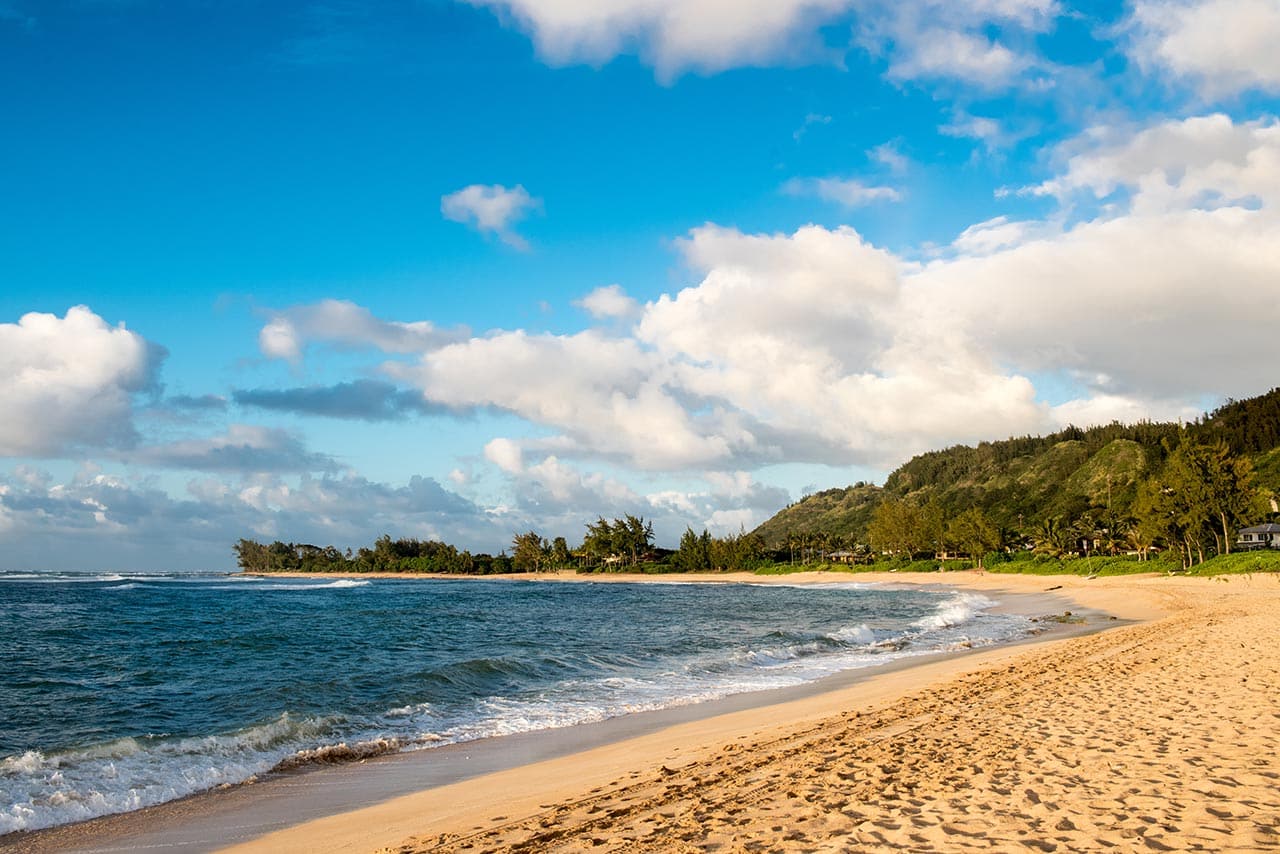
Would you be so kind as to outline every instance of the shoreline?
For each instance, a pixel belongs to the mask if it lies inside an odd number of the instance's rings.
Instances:
[[[512,773],[539,763],[562,761],[586,751],[616,751],[621,745],[685,727],[700,728],[712,719],[769,716],[794,704],[821,704],[820,698],[857,691],[875,694],[878,681],[914,684],[936,672],[945,674],[974,662],[1116,625],[1095,611],[1089,626],[1046,624],[1049,631],[1011,644],[910,658],[871,668],[846,671],[801,686],[735,695],[717,700],[622,716],[601,722],[394,754],[340,766],[310,767],[217,791],[200,793],[162,805],[0,839],[0,849],[19,843],[24,850],[99,850],[161,845],[170,850],[213,850],[229,828],[253,829],[243,840],[306,819],[318,819],[456,785],[466,785],[482,775]],[[787,584],[869,583],[950,588],[998,595],[1002,605],[994,609],[1038,616],[1091,606],[1051,579],[1030,576],[1009,585],[1009,576],[989,576],[967,573],[908,575],[861,573],[856,578],[837,572],[773,576],[717,573],[678,577],[679,582]],[[611,582],[670,583],[666,576],[611,574],[607,576],[542,573],[516,581]],[[322,793],[337,786],[340,778],[343,787],[358,787],[364,794],[357,798]]]
[[[419,852],[528,849],[546,851],[727,850],[811,851],[820,849],[1035,850],[1254,850],[1280,847],[1280,737],[1275,730],[1274,686],[1280,679],[1280,653],[1271,641],[1280,629],[1280,577],[1197,579],[1162,577],[1064,580],[1060,590],[1083,607],[1110,609],[1132,621],[1108,631],[992,649],[908,669],[810,698],[689,723],[633,740],[412,795],[301,825],[224,850],[244,854],[282,850]],[[969,589],[994,590],[999,579],[974,578]],[[1033,578],[1027,588],[1061,579]]]

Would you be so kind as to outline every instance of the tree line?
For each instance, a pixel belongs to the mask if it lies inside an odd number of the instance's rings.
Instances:
[[[1129,553],[1144,561],[1156,549],[1176,554],[1185,569],[1233,549],[1237,529],[1275,515],[1274,496],[1260,484],[1248,451],[1256,444],[1246,437],[1262,420],[1280,422],[1280,388],[1262,398],[1230,403],[1204,420],[1180,428],[1165,424],[1111,425],[1084,430],[1073,427],[1044,438],[1030,437],[919,456],[893,474],[882,491],[864,483],[870,522],[785,535],[771,548],[757,531],[719,537],[687,527],[675,550],[655,547],[653,522],[632,514],[587,523],[580,545],[571,547],[563,536],[548,538],[533,529],[513,535],[509,554],[475,554],[440,541],[379,537],[371,547],[342,551],[332,546],[241,539],[234,547],[240,569],[251,572],[367,572],[490,574],[571,569],[583,572],[634,570],[665,572],[752,571],[776,564],[869,563],[882,558],[968,557],[980,566],[993,554],[1003,558],[1026,551],[1045,558]],[[1105,495],[1059,497],[1050,505],[1045,500],[1080,460],[1119,439],[1129,440],[1130,451],[1151,474],[1118,482],[1114,490],[1108,468]],[[1029,487],[1016,482],[980,493],[962,484],[986,478],[996,457],[1014,459],[1038,449],[1050,460],[1057,450],[1074,456],[1060,460],[1063,469]],[[938,483],[960,484],[958,488],[940,492]]]
[[[510,554],[474,554],[438,540],[394,539],[389,535],[380,536],[371,547],[341,551],[337,547],[278,541],[267,544],[241,538],[233,547],[239,567],[245,572],[387,573],[498,574],[573,568],[587,570],[632,568],[670,553],[653,549],[653,523],[638,516],[629,515],[608,521],[602,517],[587,525],[582,545],[571,549],[563,536],[548,540],[535,531],[514,534]]]

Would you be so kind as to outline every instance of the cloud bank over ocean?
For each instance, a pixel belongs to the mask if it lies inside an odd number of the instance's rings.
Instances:
[[[179,562],[196,568],[230,564],[228,544],[241,535],[356,544],[387,530],[496,552],[520,529],[576,537],[595,516],[634,512],[654,519],[663,543],[690,525],[722,533],[752,527],[804,490],[880,476],[918,451],[1076,424],[1193,417],[1209,405],[1269,389],[1280,350],[1280,130],[1273,99],[1280,82],[1262,38],[1280,24],[1269,4],[1235,0],[1147,0],[1092,14],[1052,0],[966,4],[823,1],[754,4],[680,3],[557,4],[479,0],[454,7],[446,20],[469,33],[476,87],[534,68],[522,117],[476,116],[473,126],[446,125],[470,146],[446,160],[426,155],[447,126],[432,120],[409,135],[425,146],[410,215],[367,232],[352,223],[405,193],[373,156],[347,163],[298,140],[290,145],[354,181],[328,200],[296,185],[256,221],[260,231],[289,216],[317,233],[339,217],[348,238],[306,243],[325,271],[269,273],[274,252],[227,225],[237,260],[182,301],[157,284],[50,284],[50,260],[14,267],[31,282],[4,299],[0,329],[0,396],[9,414],[0,429],[0,537],[16,566]],[[750,172],[709,158],[738,157],[714,125],[693,118],[735,97],[766,103],[775,84],[805,93],[783,123],[762,105],[750,119],[775,137]],[[647,163],[606,183],[583,181],[573,157],[539,141],[563,130],[556,85],[590,103],[590,156]],[[702,167],[669,167],[651,158],[679,138],[614,133],[633,113],[657,121],[683,115],[682,144]],[[349,39],[407,49],[413,37],[361,16],[332,25]],[[53,16],[31,31],[0,19],[0,38],[64,49],[68,20]],[[209,251],[195,245],[162,258],[165,274],[198,277]],[[405,61],[396,73],[409,91],[429,92],[434,73]],[[372,68],[354,52],[338,62],[363,87]],[[476,145],[526,156],[487,170]],[[1223,21],[1215,50],[1202,39],[1206,18]],[[160,15],[150,4],[92,15]],[[837,105],[861,96],[862,121]],[[394,251],[372,245],[406,228]],[[255,217],[244,197],[227,208]],[[368,140],[369,153],[403,144]],[[399,252],[398,268],[370,272]]]

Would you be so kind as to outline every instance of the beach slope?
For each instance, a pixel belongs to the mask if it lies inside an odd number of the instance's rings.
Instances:
[[[962,667],[914,668],[911,680],[861,686],[806,701],[809,706],[760,714],[575,757],[519,768],[293,828],[235,850],[540,851],[805,851],[894,846],[914,850],[1258,850],[1280,846],[1280,707],[1280,649],[1280,582],[1274,577],[1228,579],[1067,579],[1065,593],[1089,605],[1167,616],[1101,633],[969,658]],[[989,576],[974,586],[1009,583]]]

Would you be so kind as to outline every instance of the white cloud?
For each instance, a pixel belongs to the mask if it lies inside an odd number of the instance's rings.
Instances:
[[[132,420],[132,396],[150,385],[161,356],[142,337],[120,325],[113,328],[86,306],[75,306],[60,318],[52,314],[28,313],[16,323],[0,324],[0,399],[4,407],[4,417],[0,419],[0,456],[53,456],[77,447],[127,447],[137,439]]]
[[[259,347],[264,356],[298,362],[309,342],[318,342],[349,349],[373,348],[390,353],[413,353],[422,352],[466,336],[465,329],[444,330],[427,321],[405,322],[380,320],[367,309],[345,300],[326,299],[314,304],[297,306],[270,312],[270,318],[259,333]]]
[[[868,185],[856,179],[844,179],[832,177],[791,179],[783,184],[782,191],[790,195],[812,195],[827,201],[849,208],[864,206],[879,201],[900,201],[901,195],[897,189],[887,186]]]
[[[1060,173],[1042,192],[1116,196],[1102,214],[1067,226],[1061,211],[1044,220],[991,219],[965,229],[948,249],[926,264],[909,261],[869,242],[854,229],[805,226],[791,233],[753,234],[707,224],[674,243],[691,275],[689,286],[638,307],[635,322],[561,335],[501,330],[427,350],[415,364],[393,363],[385,369],[435,404],[459,409],[488,407],[518,416],[531,427],[485,438],[485,457],[518,495],[516,507],[534,518],[567,518],[591,501],[636,502],[633,481],[578,469],[585,461],[624,469],[703,474],[709,494],[731,511],[756,508],[741,474],[778,461],[887,468],[929,448],[1101,419],[1181,416],[1209,397],[1253,395],[1274,384],[1274,365],[1280,362],[1280,300],[1280,133],[1274,123],[1237,123],[1213,116],[1137,129],[1096,128],[1059,150]],[[679,491],[663,489],[643,498],[669,518],[704,504]],[[633,308],[624,295],[607,289],[591,301],[602,315]],[[1043,377],[1074,391],[1049,400],[1035,386]]]
[[[1134,208],[1150,211],[1182,209],[1193,206],[1211,206],[1261,199],[1280,203],[1280,123],[1274,120],[1236,123],[1226,115],[1218,114],[1168,121],[1143,129],[1101,126],[1059,146],[1055,159],[1066,163],[1061,174],[1030,189],[1029,193],[1066,198],[1081,191],[1101,200],[1122,189],[1132,192]]]
[[[614,284],[597,288],[573,304],[582,308],[595,318],[602,319],[610,318],[623,319],[634,316],[639,311],[639,304],[625,293],[619,284]]]
[[[697,459],[729,455],[722,437],[702,434],[693,418],[665,386],[663,364],[631,337],[613,338],[593,329],[573,335],[530,335],[522,331],[502,332],[445,347],[429,355],[416,367],[392,366],[388,369],[404,381],[417,384],[431,400],[461,407],[494,407],[510,411],[533,422],[563,429],[562,440],[533,443],[542,450],[579,447],[593,454],[622,457],[643,468],[675,468]],[[515,457],[504,449],[500,459],[514,461]]]
[[[950,122],[939,126],[938,131],[945,136],[978,140],[988,154],[995,154],[1011,147],[1029,135],[1030,131],[1026,129],[1012,130],[997,120],[988,117],[972,115],[962,110],[956,110]]]
[[[524,470],[523,453],[519,444],[511,439],[499,437],[492,440],[484,446],[484,457],[495,465],[502,471],[509,474],[519,474]]]
[[[1036,232],[1044,233],[1046,229],[1043,223],[1032,223],[1021,221],[1012,221],[1003,215],[966,228],[953,242],[952,248],[963,254],[982,255],[1023,243]]]
[[[1133,424],[1145,420],[1178,421],[1191,421],[1204,413],[1196,407],[1165,400],[1155,400],[1132,396],[1100,394],[1090,398],[1073,400],[1053,407],[1054,419],[1061,424],[1087,425],[1106,424],[1114,422]]]
[[[904,80],[923,78],[954,77],[984,87],[997,87],[1005,85],[1030,65],[1029,60],[999,43],[980,35],[950,30],[928,29],[914,38],[909,52],[905,52],[892,62],[889,71],[890,78]]]
[[[1129,25],[1132,33],[1131,50],[1140,63],[1153,73],[1169,71],[1192,82],[1205,97],[1216,98],[1254,89],[1272,93],[1280,91],[1280,53],[1275,48],[1280,42],[1280,6],[1272,0],[1135,0]]]
[[[900,175],[906,172],[910,165],[910,159],[900,151],[897,142],[886,142],[869,150],[867,154],[871,160],[880,164],[886,168],[893,174]]]
[[[524,218],[528,213],[541,207],[541,201],[531,196],[521,184],[511,188],[500,185],[487,185],[473,184],[441,198],[441,212],[446,219],[466,224],[483,233],[495,235],[506,244],[521,251],[529,249],[529,243],[513,230],[513,225]]]
[[[548,62],[559,65],[580,62],[599,65],[624,52],[635,51],[667,81],[687,69],[705,72],[805,58],[824,53],[815,30],[851,5],[851,0],[602,0],[558,0],[550,3],[539,0],[468,0],[474,5],[498,9],[531,35],[540,55]]]
[[[580,62],[602,64],[621,54],[635,53],[656,70],[659,78],[668,81],[688,70],[711,73],[737,67],[808,62],[840,63],[842,52],[826,46],[819,29],[852,21],[856,40],[875,54],[889,57],[891,77],[902,80],[924,77],[956,78],[988,88],[1003,86],[1033,64],[1029,56],[986,34],[995,28],[1002,38],[1024,43],[1032,51],[1031,36],[1047,29],[1061,10],[1056,0],[977,0],[960,4],[944,0],[606,0],[556,0],[467,0],[474,5],[492,8],[531,36],[543,60],[558,65]]]
[[[428,355],[418,380],[430,400],[504,408],[556,433],[537,440],[514,440],[524,472],[541,458],[593,457],[664,470],[751,468],[773,460],[888,466],[930,447],[1118,415],[1157,417],[1183,414],[1208,395],[1248,395],[1274,384],[1270,369],[1280,358],[1280,302],[1270,298],[1280,277],[1280,157],[1274,127],[1207,117],[1129,134],[1099,128],[1069,146],[1057,187],[1100,192],[1131,188],[1131,203],[1066,229],[1054,221],[988,220],[963,231],[946,257],[918,266],[871,245],[852,229],[806,226],[791,234],[755,235],[708,225],[676,243],[698,282],[644,306],[632,333],[552,336],[500,333]],[[1057,376],[1079,390],[1077,399],[1050,404],[1039,398],[1032,377]],[[1233,198],[1252,189],[1250,206],[1203,205],[1207,197]]]
[[[873,54],[888,59],[888,78],[899,81],[953,79],[979,88],[992,90],[1009,87],[1041,64],[1035,53],[1034,36],[1049,29],[1062,10],[1056,0],[981,0],[957,4],[948,0],[866,0],[859,4],[859,20],[855,33],[859,43]]]
[[[1097,393],[1187,402],[1204,396],[1257,394],[1274,384],[1274,365],[1280,357],[1280,338],[1273,333],[1280,318],[1276,284],[1280,279],[1280,232],[1274,213],[1228,208],[1131,215],[1084,223],[1054,239],[1031,240],[982,257],[934,263],[913,278],[911,300],[923,329],[948,327],[968,330],[968,347],[997,363],[1015,364],[1025,372],[1066,371]]]

